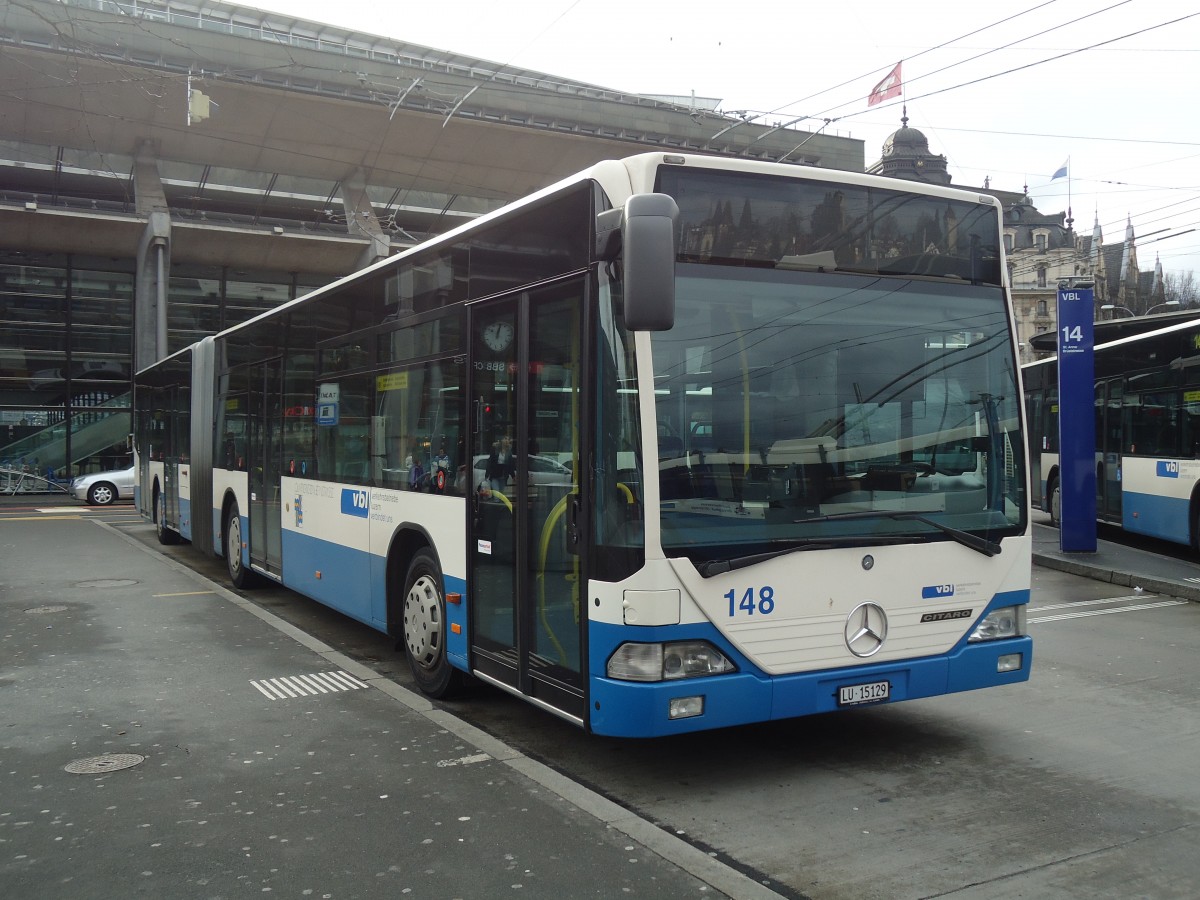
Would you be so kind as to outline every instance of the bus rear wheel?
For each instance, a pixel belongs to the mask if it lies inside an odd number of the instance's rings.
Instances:
[[[1053,478],[1048,486],[1049,510],[1052,527],[1061,527],[1061,490],[1060,483],[1058,478]]]
[[[447,657],[446,640],[448,630],[442,575],[436,559],[429,550],[423,549],[414,554],[405,579],[402,603],[402,641],[412,674],[422,693],[435,698],[450,697],[461,685],[461,674],[451,666]]]
[[[167,526],[165,520],[166,513],[165,494],[160,492],[155,495],[154,507],[155,511],[154,516],[155,520],[156,536],[160,545],[173,545],[179,542],[179,535]]]

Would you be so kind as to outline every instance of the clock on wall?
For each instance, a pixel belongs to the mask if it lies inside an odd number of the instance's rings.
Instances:
[[[500,352],[508,348],[514,336],[514,328],[511,323],[504,321],[498,321],[485,326],[482,333],[483,342],[488,348],[496,352]]]

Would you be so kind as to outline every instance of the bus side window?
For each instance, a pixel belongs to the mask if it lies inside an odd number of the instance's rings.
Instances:
[[[376,474],[376,483],[399,489],[446,494],[457,493],[460,480],[457,468],[463,465],[460,433],[462,364],[445,358],[402,370],[385,372],[376,376],[376,416],[373,430],[376,438],[379,467]]]
[[[328,418],[318,420],[317,435],[318,466],[320,478],[365,482],[370,474],[368,465],[371,451],[371,384],[368,375],[341,376],[337,381],[321,379],[321,388],[326,389],[336,385],[337,401]]]

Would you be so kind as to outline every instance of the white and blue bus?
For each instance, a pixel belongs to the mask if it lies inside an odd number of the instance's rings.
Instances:
[[[400,639],[418,686],[432,697],[447,697],[467,676],[490,683],[600,735],[657,736],[932,696],[1028,680],[1033,646],[1025,631],[1032,554],[1019,370],[1002,252],[1000,206],[992,197],[858,174],[750,161],[656,153],[607,162],[195,345],[137,375],[136,405],[141,474],[138,503],[166,541],[181,536],[225,558],[232,582],[275,581]]]
[[[1200,319],[1193,313],[1096,323],[1095,354],[1096,496],[1097,520],[1135,533],[1200,548]],[[1049,513],[1054,525],[1061,521],[1061,494],[1059,472],[1057,357],[1026,364],[1023,371],[1030,436],[1033,504]],[[1053,347],[1053,334],[1040,344],[1035,337],[1034,346]]]

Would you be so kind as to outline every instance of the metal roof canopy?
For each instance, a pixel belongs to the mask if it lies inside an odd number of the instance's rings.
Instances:
[[[0,141],[45,148],[57,159],[19,171],[20,162],[6,166],[10,189],[70,196],[87,178],[60,165],[65,147],[92,158],[149,156],[161,162],[159,170],[217,167],[248,174],[241,185],[198,182],[167,187],[168,204],[175,215],[194,211],[200,195],[237,213],[239,200],[257,214],[301,217],[304,198],[280,198],[277,213],[267,209],[259,175],[314,179],[326,185],[365,184],[378,214],[396,213],[395,227],[420,234],[446,230],[481,209],[524,196],[599,161],[654,149],[776,159],[803,145],[804,158],[828,168],[863,171],[863,141],[751,123],[700,106],[695,109],[319,24],[216,2],[115,4],[109,0],[29,0],[0,8]],[[0,227],[36,248],[64,247],[63,222],[30,223],[18,206],[0,204]],[[188,125],[188,80],[215,103],[209,118]],[[109,182],[90,197],[108,196],[131,172],[96,170],[93,180]],[[273,264],[302,268],[312,247],[289,253],[275,248]],[[90,251],[107,252],[104,235],[81,235]],[[312,223],[321,220],[336,187],[313,207]],[[319,263],[319,270],[334,271],[346,263],[340,258]],[[366,237],[342,235],[360,249]]]

